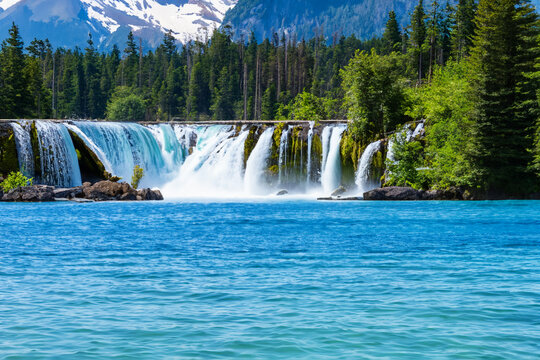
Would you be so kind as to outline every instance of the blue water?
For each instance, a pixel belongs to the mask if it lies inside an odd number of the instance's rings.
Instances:
[[[538,359],[540,348],[540,202],[315,203],[305,202],[203,203],[0,204],[0,359],[335,359]]]

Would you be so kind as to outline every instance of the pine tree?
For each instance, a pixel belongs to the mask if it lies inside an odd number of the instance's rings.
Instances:
[[[480,0],[476,20],[477,29],[472,50],[472,61],[474,72],[473,85],[477,103],[476,134],[476,144],[473,156],[478,171],[479,183],[487,191],[511,194],[521,194],[531,192],[536,182],[529,169],[532,159],[531,148],[535,122],[539,115],[536,93],[539,83],[533,76],[540,59],[538,49],[539,26],[538,17],[528,0]]]
[[[424,46],[427,34],[426,24],[425,21],[426,17],[423,4],[423,0],[419,0],[419,2],[414,11],[412,15],[411,22],[411,29],[410,38],[412,50],[413,58],[417,65],[418,81],[420,84],[424,76],[424,72],[423,70],[425,66],[424,59],[425,51]]]
[[[24,44],[20,35],[19,28],[13,23],[9,31],[10,37],[2,43],[0,63],[1,69],[0,73],[2,82],[1,91],[1,105],[0,103],[1,115],[4,118],[11,118],[24,117],[29,115],[28,109],[31,107],[32,101],[28,92],[26,75],[24,69],[25,63],[24,48]]]
[[[383,35],[384,49],[384,53],[388,54],[394,51],[401,52],[401,47],[402,35],[397,21],[395,11],[390,11],[389,15],[389,19],[386,25],[385,31]]]
[[[473,42],[473,38],[476,26],[474,18],[475,16],[477,5],[477,0],[459,0],[454,17],[454,25],[452,31],[452,53],[458,61],[468,56]]]

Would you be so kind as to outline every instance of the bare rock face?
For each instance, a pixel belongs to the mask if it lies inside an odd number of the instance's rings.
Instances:
[[[55,197],[54,192],[54,187],[50,186],[42,185],[33,185],[35,186],[21,187],[17,188],[10,191],[2,196],[2,201],[11,202],[45,202],[54,201]]]

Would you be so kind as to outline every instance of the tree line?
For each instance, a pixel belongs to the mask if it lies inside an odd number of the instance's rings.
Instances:
[[[179,46],[170,33],[165,34],[161,45],[155,51],[143,49],[140,40],[129,33],[124,50],[114,47],[108,54],[96,51],[91,34],[84,49],[53,48],[48,40],[34,39],[26,48],[20,36],[18,28],[14,23],[0,51],[0,97],[5,100],[0,107],[0,117],[7,118],[31,117],[46,118],[104,118],[141,120],[200,119],[242,119],[251,120],[313,116],[320,118],[344,118],[348,111],[343,105],[344,93],[340,70],[348,64],[356,51],[376,49],[381,55],[396,51],[408,55],[405,77],[421,81],[431,76],[434,64],[445,62],[453,52],[462,56],[466,51],[471,25],[469,0],[454,8],[448,5],[443,8],[436,1],[427,15],[421,2],[412,17],[411,26],[401,31],[392,12],[384,37],[363,41],[353,36],[346,37],[336,34],[330,39],[323,38],[323,27],[314,29],[315,37],[309,40],[297,39],[295,35],[275,32],[271,38],[258,43],[253,35],[248,39],[234,41],[230,28],[215,30],[207,39],[198,39]]]

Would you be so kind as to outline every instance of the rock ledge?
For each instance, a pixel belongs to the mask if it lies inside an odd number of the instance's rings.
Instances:
[[[159,190],[146,189],[138,190],[134,189],[127,183],[118,183],[110,181],[101,181],[94,184],[89,183],[85,183],[81,186],[72,188],[56,188],[52,186],[38,185],[16,188],[4,194],[0,193],[0,201],[9,202],[45,202],[59,200],[69,200],[78,202],[99,201],[156,201],[163,200],[163,196]]]

